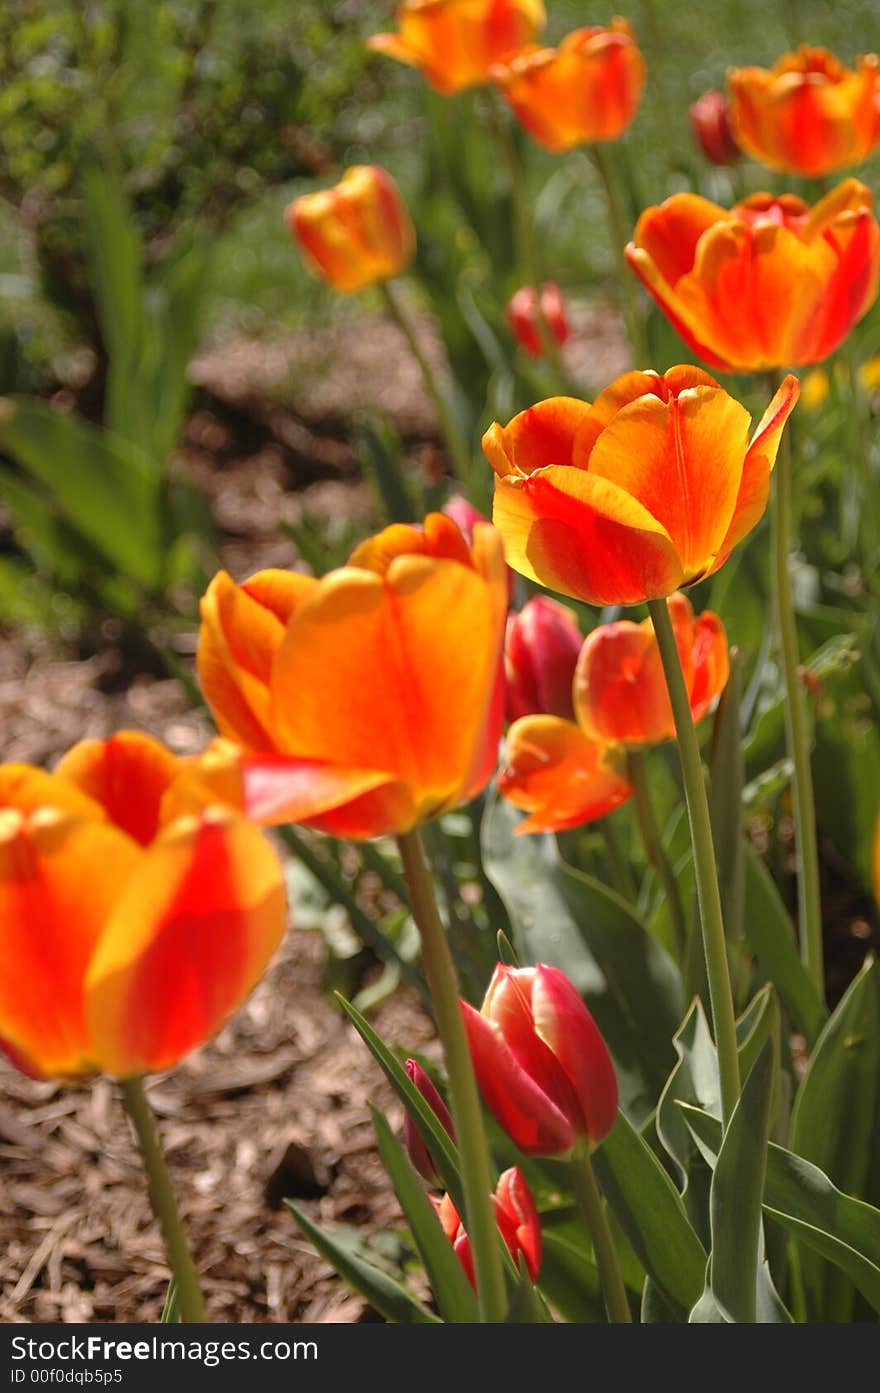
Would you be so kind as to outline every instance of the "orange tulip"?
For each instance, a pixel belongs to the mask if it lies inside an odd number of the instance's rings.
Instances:
[[[487,82],[489,69],[496,63],[532,40],[543,29],[546,18],[543,0],[404,0],[395,14],[399,32],[376,34],[366,41],[368,47],[419,69],[432,86],[446,95]]]
[[[339,184],[329,189],[301,196],[288,205],[285,216],[289,230],[301,246],[306,260],[313,270],[339,292],[352,293],[400,273],[411,261],[415,248],[415,233],[395,180],[379,166],[355,166],[347,170]]]
[[[227,808],[209,806],[187,817],[168,817],[168,800],[177,779],[188,777],[187,766],[146,735],[124,732],[107,741],[85,741],[72,749],[53,776],[25,765],[0,765],[0,1046],[22,1070],[37,1077],[74,1078],[99,1072],[120,1078],[168,1069],[214,1034],[255,985],[283,936],[286,915],[282,873],[277,857],[262,834]]]
[[[566,151],[580,144],[617,139],[629,126],[639,105],[645,81],[645,63],[627,20],[616,18],[609,28],[591,27],[578,29],[565,37],[556,49],[532,44],[491,70],[491,75],[526,130],[545,147],[556,152]]]
[[[729,211],[695,194],[677,194],[642,214],[626,252],[627,260],[686,342],[713,367],[729,370],[753,370],[819,362],[830,354],[875,301],[880,275],[880,229],[874,216],[872,195],[866,186],[849,178],[811,208],[793,195],[755,194]]]
[[[626,801],[634,791],[627,778],[623,756],[613,748],[591,738],[573,721],[550,715],[533,715],[520,718],[510,728],[506,737],[504,759],[498,774],[498,791],[513,805],[529,814],[515,829],[516,835],[559,830],[582,825],[605,816]]]
[[[340,836],[359,838],[404,833],[420,822],[472,798],[485,786],[495,767],[504,703],[502,648],[507,602],[507,579],[500,536],[487,524],[476,524],[471,548],[451,518],[432,513],[422,528],[392,525],[357,549],[348,565],[317,580],[294,572],[263,571],[238,587],[224,571],[215,576],[203,600],[198,669],[203,691],[221,732],[240,752],[230,779],[240,778],[242,802],[249,816],[262,823],[301,822]]]
[[[583,731],[594,740],[633,748],[660,743],[675,738],[675,726],[662,663],[651,619],[639,624],[625,620],[597,627],[585,640],[578,660],[573,687],[576,717]],[[695,618],[690,602],[683,594],[673,594],[668,603],[694,722],[704,718],[729,678],[729,656],[725,630],[718,616],[708,611]]]
[[[771,70],[753,66],[733,70],[727,75],[731,99],[731,114],[738,142],[751,156],[775,170],[817,178],[864,161],[880,140],[880,61],[874,54],[858,58],[856,71],[848,69],[826,49],[804,46],[780,58]]]
[[[496,474],[494,520],[504,540],[508,563],[522,574],[554,590],[592,604],[633,604],[667,595],[718,570],[735,544],[754,527],[766,507],[770,477],[784,424],[798,397],[798,380],[787,377],[748,443],[749,414],[706,373],[696,367],[678,366],[663,375],[636,371],[622,375],[593,404],[566,397],[548,399],[514,417],[505,428],[495,422],[483,437],[483,448]]]
[[[540,1218],[527,1182],[519,1167],[513,1167],[501,1173],[496,1191],[492,1198],[494,1212],[499,1231],[515,1264],[522,1257],[532,1281],[536,1280],[541,1267],[542,1249]],[[476,1289],[474,1262],[470,1241],[451,1198],[448,1194],[433,1201],[443,1230],[453,1247],[472,1286]]]

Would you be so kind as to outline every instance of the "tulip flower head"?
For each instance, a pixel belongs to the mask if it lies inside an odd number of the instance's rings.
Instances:
[[[71,1079],[100,1072],[119,1078],[166,1070],[214,1034],[254,987],[282,938],[286,917],[283,877],[278,859],[261,832],[227,808],[211,805],[189,816],[168,815],[169,802],[177,781],[189,777],[188,766],[148,736],[123,732],[106,741],[84,741],[69,753],[52,776],[25,765],[0,765],[0,1047],[19,1068],[36,1077]]]
[[[367,47],[419,69],[430,84],[441,93],[448,95],[485,82],[493,65],[531,41],[543,29],[546,19],[543,0],[403,0],[396,13],[397,32],[376,34],[367,40]]]
[[[507,685],[507,716],[512,721],[526,715],[544,713],[569,718],[573,717],[572,684],[582,641],[575,612],[546,596],[540,595],[528,601],[521,611],[512,613],[508,616],[505,644],[505,670]]]
[[[413,1083],[444,1128],[451,1139],[455,1141],[455,1131],[451,1116],[432,1080],[415,1058],[406,1059],[405,1067],[408,1078]],[[430,1186],[439,1186],[440,1180],[431,1155],[408,1111],[404,1119],[404,1136],[407,1153],[414,1168]]]
[[[533,715],[520,718],[511,725],[506,737],[504,757],[497,776],[498,789],[505,799],[530,815],[515,827],[515,835],[564,830],[598,820],[626,802],[633,793],[622,752],[589,737],[575,721],[547,715]]]
[[[741,158],[742,152],[734,136],[730,121],[729,104],[723,94],[717,91],[707,91],[689,106],[689,114],[694,137],[708,160],[716,166],[726,166],[734,164]]]
[[[803,45],[796,51],[783,55],[770,71],[756,66],[731,70],[728,75],[733,126],[738,144],[756,159],[773,170],[817,178],[863,162],[880,141],[880,60],[873,54],[858,58],[855,70],[849,69],[827,50]]]
[[[574,697],[577,719],[583,731],[598,742],[636,749],[675,738],[674,720],[652,620],[639,624],[626,620],[596,627],[585,641],[579,657],[574,682]],[[668,604],[694,723],[705,717],[729,678],[729,653],[724,627],[717,615],[707,610],[696,618],[690,602],[682,593],[671,595]]]
[[[564,1155],[576,1145],[597,1146],[615,1124],[618,1096],[616,1076],[605,1042],[574,984],[559,968],[545,965],[517,969],[498,963],[480,1011],[460,1002],[477,1080],[489,1111],[525,1155]]]
[[[634,604],[668,595],[713,573],[762,516],[783,427],[798,397],[797,379],[788,376],[749,441],[750,415],[712,378],[698,367],[678,366],[663,374],[633,371],[617,379],[592,403],[565,397],[548,399],[517,415],[505,428],[495,422],[483,436],[483,448],[496,474],[494,521],[504,540],[507,561],[516,571],[556,591],[593,604]]]
[[[525,129],[540,143],[553,152],[564,152],[580,144],[614,140],[628,128],[638,108],[645,82],[645,64],[629,23],[617,17],[609,27],[585,27],[568,34],[556,49],[531,44],[491,70],[490,74]]]
[[[287,207],[285,217],[289,230],[299,244],[310,268],[340,293],[353,293],[398,274],[408,266],[415,251],[415,233],[395,180],[379,166],[356,166],[347,170],[342,179],[335,187],[298,197]]]
[[[540,288],[540,294],[531,286],[523,286],[513,296],[506,307],[506,319],[512,335],[517,342],[530,357],[542,357],[545,350],[540,328],[539,311],[554,342],[561,346],[568,338],[571,332],[566,313],[565,303],[560,288],[553,282],[544,282]]]
[[[214,578],[203,600],[197,667],[203,692],[227,744],[217,754],[221,760],[232,752],[246,815],[261,823],[300,822],[345,838],[406,833],[418,823],[471,799],[486,785],[496,766],[504,703],[502,648],[509,587],[500,536],[488,523],[476,523],[472,547],[449,517],[432,513],[421,528],[394,524],[357,548],[347,565],[319,579],[292,572],[264,570],[239,586],[223,571]]]
[[[524,1176],[517,1166],[502,1172],[493,1200],[493,1208],[500,1233],[515,1263],[522,1257],[529,1275],[533,1281],[537,1280],[541,1265],[542,1251],[540,1220],[530,1189]],[[470,1241],[450,1196],[446,1194],[435,1203],[441,1225],[461,1262],[470,1283],[476,1289],[474,1263]]]
[[[811,208],[794,195],[755,194],[729,211],[695,194],[677,194],[641,214],[626,259],[685,341],[715,369],[749,371],[820,362],[833,351],[874,303],[880,277],[880,233],[869,188],[848,178]]]

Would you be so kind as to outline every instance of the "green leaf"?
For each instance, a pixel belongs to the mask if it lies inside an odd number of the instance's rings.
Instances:
[[[709,1273],[711,1290],[722,1309],[736,1322],[754,1323],[756,1319],[758,1274],[763,1258],[761,1214],[774,1077],[774,1042],[768,1039],[746,1081],[725,1133],[715,1166],[710,1195],[711,1230],[712,1242]]]
[[[816,1253],[828,1259],[848,1275],[862,1294],[876,1310],[880,1311],[880,1209],[840,1192],[819,1168],[788,1150],[769,1143],[763,1207],[765,1212]],[[714,1162],[721,1140],[721,1125],[717,1118],[683,1103],[682,1111],[692,1132],[710,1163]]]
[[[637,919],[627,902],[593,879],[562,863],[554,838],[547,836],[514,837],[513,830],[520,817],[509,804],[497,799],[488,804],[482,827],[484,867],[509,912],[517,954],[523,962],[545,961],[564,970],[581,992],[614,1056],[623,1109],[639,1124],[650,1115],[675,1059],[670,1041],[683,1011],[680,973],[669,955]]]
[[[74,416],[62,414],[40,401],[23,398],[0,399],[0,447],[49,490],[59,511],[119,572],[152,589],[158,584],[162,565],[161,532],[158,505],[148,458],[137,447]]]
[[[356,423],[356,454],[366,477],[372,485],[381,505],[386,522],[415,523],[423,513],[415,508],[402,473],[403,455],[400,439],[390,424],[367,419]]]
[[[165,1301],[159,1319],[159,1323],[177,1323],[180,1318],[180,1310],[178,1290],[176,1277],[172,1276],[167,1289]]]
[[[876,1151],[880,1128],[880,967],[871,955],[846,992],[825,1027],[815,1047],[809,1067],[796,1096],[791,1121],[790,1142],[793,1152],[819,1167],[843,1192],[875,1203],[880,1197],[880,1160]],[[853,1289],[823,1264],[806,1255],[802,1265],[809,1312],[814,1320],[852,1320]]]
[[[815,1040],[827,1016],[827,1010],[816,988],[801,962],[789,916],[768,871],[752,848],[747,846],[745,859],[746,871],[746,899],[744,923],[747,940],[758,961],[760,971],[775,987],[785,1008],[795,1025],[811,1044]]]
[[[443,1230],[436,1212],[405,1152],[393,1134],[386,1120],[375,1109],[371,1109],[380,1154],[392,1183],[428,1276],[440,1312],[444,1320],[451,1323],[473,1323],[479,1320],[476,1297],[452,1245]]]
[[[422,1095],[408,1077],[404,1068],[361,1014],[340,995],[336,993],[336,998],[371,1052],[409,1113],[432,1157],[446,1189],[451,1195],[456,1208],[461,1215],[465,1213],[460,1177],[460,1166],[457,1149],[439,1120]]]
[[[606,1319],[605,1309],[598,1272],[588,1243],[584,1241],[582,1219],[573,1216],[572,1206],[541,1212],[542,1242],[543,1257],[538,1280],[539,1288],[558,1312],[569,1322],[584,1323],[604,1323]]]
[[[437,1317],[420,1304],[402,1285],[333,1235],[319,1228],[291,1201],[287,1199],[286,1204],[304,1233],[320,1254],[350,1286],[367,1300],[387,1320],[397,1323],[440,1323]]]
[[[703,1285],[707,1254],[687,1217],[681,1197],[658,1159],[623,1114],[619,1113],[615,1126],[593,1155],[592,1162],[603,1191],[614,1214],[642,1265],[667,1297],[686,1312],[696,1303]]]

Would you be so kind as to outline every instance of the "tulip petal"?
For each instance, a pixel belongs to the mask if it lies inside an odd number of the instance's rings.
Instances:
[[[84,1014],[83,981],[87,966],[117,897],[143,854],[134,841],[102,820],[77,817],[56,807],[44,806],[26,816],[12,808],[0,812],[0,1033],[6,1049],[37,1077],[72,1077],[94,1071],[98,1064]]]
[[[605,748],[589,738],[574,722],[551,716],[526,716],[514,723],[507,733],[504,762],[498,774],[498,789],[509,802],[531,814],[516,829],[517,834],[558,830],[587,823],[607,814],[627,800],[633,790]]]
[[[48,806],[73,815],[103,821],[105,816],[103,808],[84,792],[67,781],[34,766],[22,763],[8,763],[0,765],[0,813],[4,808],[15,809],[23,815]]]
[[[564,1071],[578,1099],[588,1136],[594,1144],[600,1142],[612,1128],[617,1115],[618,1093],[615,1071],[604,1039],[573,983],[558,968],[537,964],[532,991],[532,1011],[536,1032],[549,1048]]]
[[[417,555],[403,555],[392,561],[384,577],[349,566],[327,576],[296,613],[277,655],[272,678],[272,723],[286,752],[347,769],[380,769],[412,790],[423,817],[457,801],[474,766],[476,748],[485,732],[487,711],[495,683],[503,633],[502,601],[473,567]]]
[[[214,1034],[254,987],[283,936],[286,918],[283,878],[278,858],[263,835],[255,827],[219,809],[171,824],[142,858],[124,884],[90,964],[85,983],[87,1019],[101,1069],[115,1077],[166,1070]]]
[[[241,763],[243,810],[248,818],[264,826],[293,822],[305,824],[339,837],[368,838],[388,827],[404,829],[416,822],[417,812],[412,797],[403,785],[382,772],[352,769],[282,756],[245,756]]]
[[[269,730],[269,700],[268,683],[274,655],[284,636],[284,626],[274,612],[221,571],[214,577],[200,605],[202,619],[197,658],[198,676],[203,693],[222,734],[256,750],[274,748]],[[308,594],[312,587],[303,585],[303,593]],[[301,576],[303,583],[311,578]]]
[[[729,678],[730,666],[728,645],[724,626],[716,614],[706,611],[695,620],[693,643],[693,662],[694,670],[689,697],[694,723],[699,722],[725,687]]]
[[[461,1009],[477,1079],[486,1104],[495,1119],[525,1155],[556,1155],[569,1151],[574,1143],[574,1134],[569,1121],[517,1062],[497,1027],[467,1003],[460,1002]]]
[[[700,306],[685,308],[677,296],[676,291],[665,279],[650,256],[639,246],[631,242],[626,246],[624,254],[629,265],[655,300],[673,327],[687,344],[711,367],[725,371],[731,370],[731,365],[714,342],[711,323],[706,321],[706,314],[699,315]]]
[[[639,603],[648,598],[671,593],[683,581],[683,566],[666,529],[643,505],[615,482],[593,472],[591,455],[591,470],[552,466],[521,481],[504,477],[495,484],[494,519],[503,536],[508,564],[522,574],[554,590],[591,604]]]
[[[399,523],[393,524],[359,545],[351,555],[348,566],[370,570],[380,575],[386,574],[393,560],[400,556],[418,554],[457,561],[466,566],[472,566],[471,551],[460,529],[451,517],[436,512],[428,515],[421,528]]]
[[[513,417],[505,428],[495,422],[482,438],[482,447],[495,473],[500,477],[510,474],[526,475],[550,465],[574,465],[573,446],[577,432],[590,413],[590,404],[580,399],[565,397],[555,397],[541,401]]]
[[[635,230],[634,245],[642,250],[664,282],[673,290],[680,278],[690,271],[694,264],[698,245],[703,234],[721,220],[729,218],[728,212],[721,206],[695,194],[676,194],[660,205],[650,207],[641,214]]]
[[[75,745],[56,766],[56,775],[79,788],[103,808],[111,822],[144,846],[152,842],[159,828],[162,799],[182,767],[176,756],[157,740],[140,732],[123,730],[107,740],[84,740]]]
[[[799,397],[800,385],[797,378],[788,374],[771,401],[754,434],[745,456],[739,490],[732,519],[727,532],[718,547],[719,558],[723,558],[755,525],[763,514],[769,497],[770,477],[780,445],[783,429]]]

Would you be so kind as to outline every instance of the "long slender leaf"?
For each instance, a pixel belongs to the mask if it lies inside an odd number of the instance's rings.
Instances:
[[[746,871],[746,901],[744,919],[745,934],[762,972],[774,985],[787,1012],[809,1043],[815,1041],[827,1017],[827,1010],[800,960],[790,919],[768,871],[754,851],[747,846],[745,859]]]

